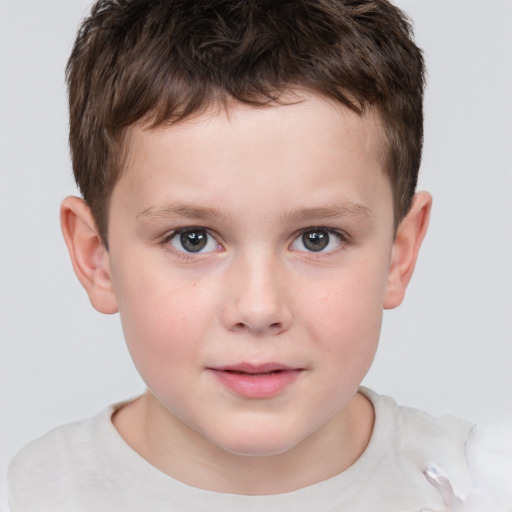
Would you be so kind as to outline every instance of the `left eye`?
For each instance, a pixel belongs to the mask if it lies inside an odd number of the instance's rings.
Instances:
[[[323,228],[318,228],[305,231],[298,237],[293,242],[291,246],[293,250],[303,251],[320,253],[321,252],[330,252],[340,247],[343,241],[342,235],[334,231]]]
[[[218,247],[218,243],[205,229],[197,228],[192,228],[190,229],[182,230],[176,233],[169,241],[170,245],[175,249],[181,252],[192,253],[199,253],[212,252]]]

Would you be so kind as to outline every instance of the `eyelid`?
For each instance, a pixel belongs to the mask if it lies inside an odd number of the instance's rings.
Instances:
[[[202,226],[187,226],[175,229],[165,235],[162,239],[160,243],[165,246],[167,250],[171,251],[181,257],[189,259],[201,257],[215,252],[215,249],[204,251],[193,252],[191,251],[181,250],[172,246],[170,242],[184,233],[191,231],[203,231],[216,242],[216,248],[223,247],[223,245],[219,240],[220,237],[207,228]]]
[[[334,228],[323,226],[309,226],[296,232],[289,247],[295,252],[299,252],[306,253],[310,256],[318,256],[330,254],[345,246],[351,242],[351,237],[344,231]],[[186,226],[175,229],[168,233],[162,238],[160,243],[166,247],[166,249],[181,257],[188,259],[196,259],[202,256],[206,256],[216,251],[215,250],[192,252],[178,249],[174,247],[170,246],[169,242],[181,234],[185,232],[197,230],[205,231],[217,244],[217,248],[224,248],[224,244],[218,235],[210,229],[203,226]],[[305,249],[293,249],[292,245],[306,233],[312,231],[324,231],[335,237],[339,240],[339,244],[336,248],[326,251],[312,251]]]
[[[324,231],[331,235],[335,236],[339,241],[339,246],[334,249],[327,251],[310,251],[306,249],[298,249],[295,251],[305,253],[311,256],[319,256],[324,255],[331,254],[335,252],[342,247],[346,246],[351,240],[350,236],[345,232],[341,230],[324,226],[312,226],[300,230],[294,237],[290,245],[290,247],[298,240],[302,238],[305,233],[317,231]]]
[[[206,227],[197,225],[186,226],[177,228],[170,231],[164,234],[162,238],[162,242],[165,242],[182,233],[185,232],[197,230],[201,230],[207,232],[211,236],[217,240],[219,238],[216,234],[212,232],[212,230]]]

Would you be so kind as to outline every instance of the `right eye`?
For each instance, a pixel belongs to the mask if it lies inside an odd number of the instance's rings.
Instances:
[[[188,228],[180,230],[173,235],[168,241],[171,246],[178,251],[189,253],[205,253],[215,251],[219,246],[218,242],[209,234],[207,230],[200,228]]]

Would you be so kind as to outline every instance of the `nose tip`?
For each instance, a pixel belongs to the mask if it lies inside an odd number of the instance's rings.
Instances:
[[[286,287],[273,266],[267,266],[263,268],[258,268],[238,274],[239,279],[232,275],[230,281],[227,299],[224,305],[222,316],[225,327],[230,331],[243,332],[261,335],[279,335],[290,327],[292,320],[292,316],[286,291]]]
[[[262,316],[258,318],[255,314],[245,317],[245,321],[240,321],[231,326],[231,330],[241,332],[245,331],[260,334],[268,334],[275,335],[279,334],[287,329],[287,324],[285,321],[275,322],[271,322]]]

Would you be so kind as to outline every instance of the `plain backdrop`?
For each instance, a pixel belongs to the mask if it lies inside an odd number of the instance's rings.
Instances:
[[[420,185],[435,196],[430,230],[405,302],[399,309],[385,313],[380,349],[365,384],[406,404],[428,410],[434,414],[453,413],[482,424],[512,422],[512,2],[508,0],[402,0],[397,3],[413,17],[417,43],[424,49],[429,74],[426,98],[425,148]],[[0,507],[5,506],[5,472],[9,459],[26,443],[59,424],[94,415],[110,403],[141,393],[145,387],[133,368],[124,344],[118,316],[103,316],[93,310],[72,271],[58,223],[59,203],[64,196],[75,193],[67,147],[67,120],[64,68],[78,24],[87,11],[89,0],[0,0],[0,337],[1,345],[0,408]]]

